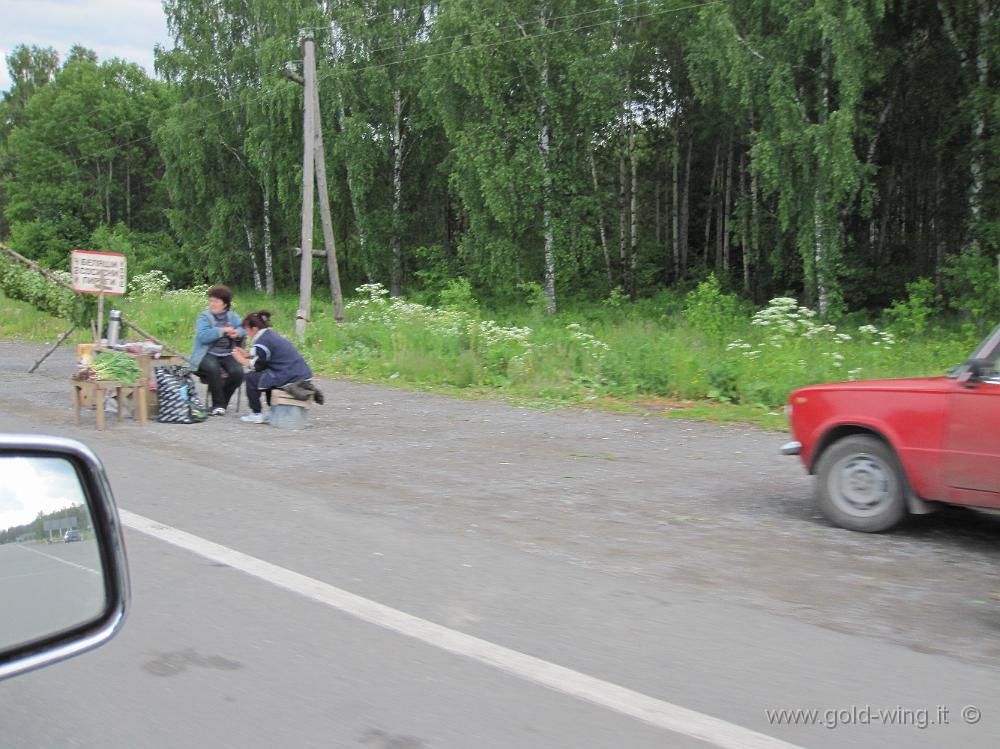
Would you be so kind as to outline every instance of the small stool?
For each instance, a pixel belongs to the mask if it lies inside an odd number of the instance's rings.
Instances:
[[[103,380],[70,380],[73,391],[73,404],[76,423],[80,424],[80,406],[92,403],[96,409],[97,430],[104,431],[105,417],[104,407],[106,394],[112,394],[116,397],[118,422],[123,421],[123,402],[125,397],[133,397],[133,417],[142,424],[146,423],[147,410],[146,393],[148,385],[145,379],[141,379],[133,385],[125,385],[119,381]]]
[[[299,429],[306,426],[308,405],[312,400],[312,396],[307,400],[299,400],[287,394],[283,389],[275,388],[271,392],[270,424],[278,428],[287,429]]]
[[[206,386],[203,401],[206,410],[211,410],[212,406],[212,399],[211,388],[206,377],[196,372],[194,374],[197,376],[200,383]],[[237,413],[241,410],[242,387],[235,389],[235,394],[237,399],[236,408]],[[229,377],[229,373],[224,368],[221,372],[221,378],[223,382]]]

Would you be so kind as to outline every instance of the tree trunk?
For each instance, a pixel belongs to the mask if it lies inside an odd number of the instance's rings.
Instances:
[[[826,229],[823,218],[823,198],[818,186],[814,191],[814,246],[813,269],[813,285],[816,291],[816,300],[821,319],[826,317],[828,303],[828,292],[822,268],[826,261],[825,255]]]
[[[249,221],[244,219],[243,223],[252,272],[255,290],[259,292],[263,290],[262,282],[255,251],[255,244]]]
[[[126,189],[125,193],[126,207],[126,226],[131,229],[131,205],[132,201],[131,188],[131,176],[130,159],[126,156]]]
[[[662,220],[661,216],[662,188],[660,174],[662,170],[659,158],[657,158],[656,173],[654,177],[654,242],[655,252],[654,254],[658,256],[663,248]],[[664,279],[669,278],[669,262],[670,254],[669,250],[664,255]]]
[[[816,182],[813,198],[814,228],[814,256],[815,284],[818,311],[822,319],[826,319],[829,312],[829,301],[832,283],[830,272],[834,259],[831,255],[834,240],[833,235],[836,229],[828,220],[828,203],[824,190],[829,181],[828,175],[821,171],[814,176]],[[828,121],[830,102],[830,90],[829,86],[831,59],[830,41],[823,40],[819,72],[818,121],[821,126]]]
[[[730,136],[726,164],[725,193],[723,204],[722,244],[721,248],[722,256],[722,266],[723,272],[728,273],[730,266],[730,254],[731,216],[733,204],[732,192],[733,188],[733,161],[734,139]]]
[[[974,61],[959,39],[949,7],[944,1],[938,0],[937,6],[942,19],[946,34],[959,55],[966,72],[984,94],[987,92],[989,69],[987,53],[988,49],[987,32],[991,14],[988,0],[977,0],[977,23],[975,45],[977,55]],[[981,105],[975,103],[976,113],[973,127],[974,137],[971,146],[970,172],[971,184],[969,197],[970,211],[973,223],[978,221],[980,214],[980,201],[983,182],[983,141],[985,133],[985,113]]]
[[[936,171],[934,199],[935,209],[932,214],[930,231],[932,240],[935,244],[935,261],[934,270],[935,292],[939,295],[943,293],[943,269],[945,253],[945,243],[943,233],[940,232],[937,222],[937,217],[939,213],[940,197],[942,193],[940,167]]]
[[[608,284],[608,292],[614,287],[613,277],[603,212],[599,203],[600,199],[600,191],[592,142],[588,139],[587,147],[591,170],[592,181],[595,199],[598,203],[597,208],[600,240],[604,258]]]
[[[344,322],[343,303],[335,239],[329,200],[329,193],[326,175],[325,149],[322,131],[322,121],[318,87],[313,84],[314,111],[315,115],[314,126],[314,152],[315,171],[320,207],[320,215],[326,253],[327,268],[335,320],[339,324]]]
[[[888,227],[895,204],[896,183],[897,179],[896,170],[895,166],[890,166],[889,175],[884,197],[880,202],[880,207],[882,208],[875,248],[875,260],[877,261],[882,257],[885,243],[885,239],[888,235]]]
[[[687,136],[688,146],[687,150],[683,191],[680,216],[681,273],[687,272],[689,253],[690,199],[691,168],[693,145],[693,135],[688,131]]]
[[[725,230],[725,175],[720,173],[719,178],[719,191],[716,208],[715,262],[714,267],[717,274],[723,270],[723,241]],[[720,163],[720,168],[723,168]]]
[[[397,87],[393,92],[394,114],[394,122],[392,138],[393,164],[393,183],[392,232],[391,243],[392,263],[390,287],[390,296],[397,296],[401,293],[402,275],[401,228],[402,180],[405,132],[403,125],[403,110],[404,104],[401,92]]]
[[[982,105],[978,104],[974,129],[974,141],[971,165],[972,191],[970,202],[973,224],[977,223],[980,217],[981,199],[983,188],[983,163],[985,146],[986,114]],[[988,31],[991,13],[988,0],[979,0],[978,5],[977,46],[976,71],[979,91],[984,95],[989,91]]]
[[[711,231],[713,215],[712,214],[715,202],[716,186],[719,169],[719,158],[721,146],[721,141],[717,141],[716,146],[711,177],[709,199],[707,205],[705,221],[705,236],[703,250],[705,267],[709,267]]]
[[[626,231],[627,190],[625,145],[624,140],[624,114],[621,119],[622,129],[622,138],[619,145],[619,253],[619,277],[621,286],[625,291],[628,287],[626,253],[627,236]]]
[[[633,302],[637,299],[637,253],[638,236],[637,213],[637,169],[635,123],[634,113],[630,113],[629,122],[629,159],[631,168],[630,191],[630,236],[629,259],[630,296]]]
[[[349,155],[345,160],[345,169],[352,210],[355,220],[355,225],[358,235],[359,255],[365,271],[366,280],[371,281],[371,275],[368,264],[366,235],[360,198],[355,188],[354,171],[352,164],[352,160]],[[342,95],[338,94],[339,104],[339,115],[341,132],[345,132],[346,114]]]
[[[672,205],[672,278],[675,282],[680,278],[681,260],[679,184],[678,180],[679,174],[679,133],[680,127],[679,118],[675,118],[672,163],[672,189],[671,193]]]
[[[557,308],[556,301],[556,273],[554,251],[554,229],[552,224],[551,207],[552,177],[550,163],[550,143],[551,133],[547,106],[549,91],[549,62],[546,50],[543,54],[541,77],[541,100],[539,106],[539,119],[540,129],[538,146],[543,166],[543,187],[542,202],[544,246],[546,313],[550,315],[555,314]],[[540,24],[543,29],[547,29],[547,20],[544,5],[540,14]]]
[[[265,291],[268,296],[274,296],[274,280],[272,246],[272,239],[270,221],[270,203],[269,188],[265,182],[263,189],[263,215],[264,229],[263,244],[265,268]]]
[[[108,177],[105,189],[105,203],[106,223],[110,226],[112,222],[111,219],[111,190],[113,179],[113,161],[109,159],[108,166]]]
[[[751,263],[756,263],[759,257],[760,223],[760,215],[759,206],[760,200],[759,187],[757,175],[755,170],[751,169],[750,179],[751,191],[750,219],[751,223],[750,232],[750,257]]]
[[[742,200],[741,217],[741,238],[740,243],[743,260],[743,287],[746,294],[750,294],[751,288],[750,278],[751,266],[751,259],[749,249],[750,221],[749,211],[746,205],[746,150],[741,147],[739,165],[739,193]]]

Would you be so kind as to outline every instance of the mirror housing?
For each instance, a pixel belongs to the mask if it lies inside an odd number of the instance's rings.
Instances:
[[[958,382],[964,385],[972,381],[976,381],[992,371],[993,367],[993,362],[988,359],[971,358],[959,368],[958,377]]]
[[[83,444],[71,439],[33,435],[0,435],[0,465],[7,459],[26,459],[27,463],[39,463],[63,461],[70,466],[79,484],[80,495],[89,515],[89,523],[93,530],[93,539],[89,527],[84,533],[85,540],[96,545],[95,560],[101,563],[98,571],[67,560],[61,567],[54,549],[43,547],[30,558],[55,560],[49,564],[60,569],[68,565],[100,576],[103,586],[103,599],[96,613],[79,616],[68,602],[43,586],[56,575],[37,572],[32,584],[34,593],[44,601],[60,623],[56,632],[51,627],[30,627],[27,641],[18,636],[12,643],[8,638],[0,637],[0,680],[71,657],[101,645],[115,635],[123,625],[130,601],[130,587],[122,529],[110,486],[103,465],[93,452]],[[65,548],[74,551],[87,543],[77,543]],[[18,601],[4,600],[4,606],[17,606]],[[76,540],[81,534],[67,531],[68,537]],[[0,636],[5,624],[0,619]],[[1,552],[11,543],[0,545]],[[61,535],[60,544],[68,538]]]

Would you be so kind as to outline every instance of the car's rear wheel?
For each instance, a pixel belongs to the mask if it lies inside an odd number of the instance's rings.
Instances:
[[[853,435],[838,440],[823,453],[817,467],[817,501],[822,514],[834,524],[853,530],[867,532],[884,531],[899,523],[906,516],[905,477],[891,448],[878,438],[868,435]]]

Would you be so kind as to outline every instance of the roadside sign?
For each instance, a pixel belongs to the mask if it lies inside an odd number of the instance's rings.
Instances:
[[[126,258],[124,254],[81,250],[73,250],[71,254],[71,264],[72,286],[77,292],[90,293],[124,294],[126,290]]]

